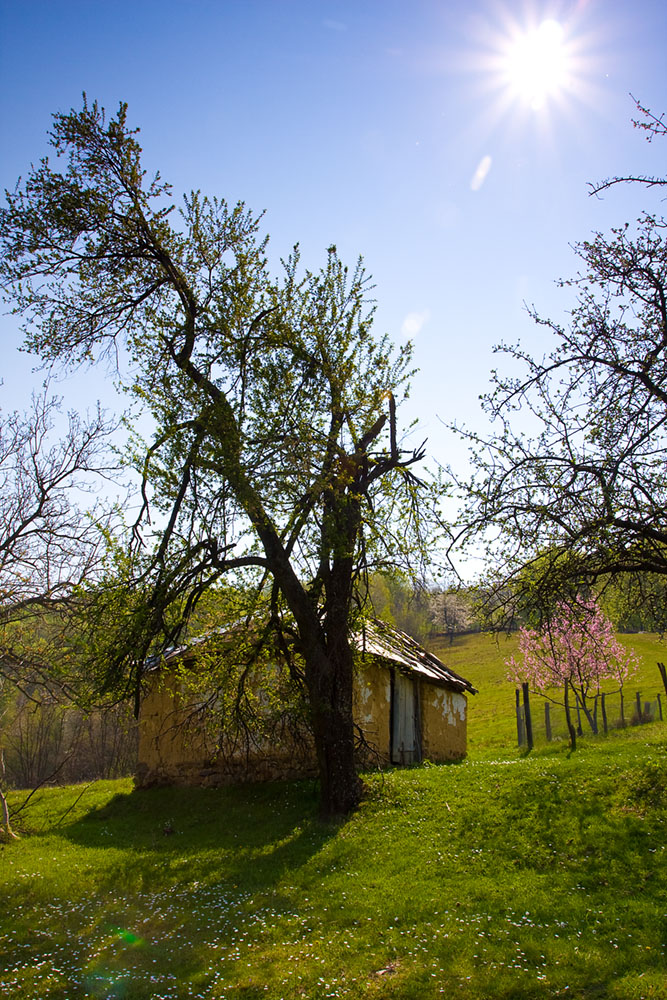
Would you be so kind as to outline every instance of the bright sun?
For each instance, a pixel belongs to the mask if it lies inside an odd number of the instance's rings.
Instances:
[[[570,73],[570,60],[563,29],[559,23],[553,20],[545,20],[537,28],[522,32],[508,42],[502,57],[503,75],[507,86],[514,95],[535,110],[542,109],[551,98],[557,98],[567,86]]]

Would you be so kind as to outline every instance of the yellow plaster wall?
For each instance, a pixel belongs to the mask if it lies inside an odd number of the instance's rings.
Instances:
[[[178,681],[173,675],[164,673],[154,680],[142,703],[139,725],[138,776],[140,783],[158,781],[176,781],[201,769],[206,756],[202,738],[198,740],[196,730],[185,725],[186,714],[181,710]]]
[[[432,686],[421,682],[421,693],[422,753],[423,758],[436,762],[440,762],[465,757],[467,750],[467,699],[463,694],[441,687]]]
[[[191,725],[184,724],[188,716],[181,703],[178,679],[173,675],[164,673],[155,679],[142,704],[139,728],[139,745],[137,783],[142,786],[155,783],[198,784],[226,784],[231,782],[271,780],[305,777],[317,774],[313,747],[272,744],[271,749],[241,754],[234,757],[212,759],[203,734]],[[371,749],[362,756],[361,764],[390,763],[391,672],[376,661],[365,660],[358,663],[353,694],[353,715]],[[464,695],[420,681],[422,754],[424,758],[437,762],[463,757],[466,753],[466,699]]]
[[[390,748],[390,717],[391,683],[390,671],[376,663],[367,660],[358,663],[353,694],[353,714],[355,722],[362,730],[366,740],[376,754],[380,755],[385,762],[389,762]]]
[[[284,742],[273,741],[270,746],[240,748],[234,753],[219,753],[207,743],[205,732],[194,723],[191,708],[183,704],[178,678],[166,672],[154,680],[142,703],[139,727],[139,749],[136,781],[139,786],[167,783],[185,785],[220,785],[242,782],[314,777],[317,773],[315,753],[312,744],[295,744],[286,738]]]

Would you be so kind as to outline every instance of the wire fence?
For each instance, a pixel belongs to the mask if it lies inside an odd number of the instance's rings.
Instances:
[[[570,719],[578,737],[604,734],[612,730],[663,720],[667,710],[667,700],[665,694],[646,697],[639,691],[632,692],[622,691],[612,693],[602,694],[589,698],[584,705],[578,703],[570,705]],[[518,746],[523,747],[559,741],[568,741],[570,737],[564,705],[535,696],[530,700],[526,684],[523,691],[517,688],[515,705]]]

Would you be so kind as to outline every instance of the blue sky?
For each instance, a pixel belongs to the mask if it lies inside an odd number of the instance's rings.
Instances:
[[[317,267],[332,242],[351,263],[361,253],[375,278],[379,328],[397,339],[414,334],[418,369],[406,419],[417,418],[436,461],[463,463],[463,452],[439,422],[455,420],[482,427],[478,398],[495,363],[493,343],[519,339],[538,353],[549,343],[524,313],[524,300],[559,319],[572,304],[571,293],[556,290],[554,281],[577,270],[570,244],[592,232],[635,217],[649,196],[643,191],[615,189],[600,200],[588,196],[587,182],[625,171],[662,172],[665,150],[633,130],[631,92],[658,113],[667,110],[664,40],[667,36],[667,5],[661,0],[586,0],[522,3],[479,0],[341,0],[133,0],[0,0],[1,180],[6,188],[44,153],[51,112],[79,105],[82,90],[109,108],[127,100],[132,121],[141,126],[146,167],[159,170],[178,192],[199,188],[264,210],[276,259],[299,240],[307,266]],[[569,59],[565,77],[539,107],[506,83],[514,47],[546,21],[556,22]],[[16,349],[21,340],[16,321],[0,320],[3,341],[1,407],[22,407],[39,378]],[[96,377],[74,378],[59,387],[69,406],[83,406],[99,395],[108,404],[113,398],[101,372]]]

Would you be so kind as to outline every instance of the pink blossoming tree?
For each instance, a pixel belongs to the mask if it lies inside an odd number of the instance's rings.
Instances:
[[[556,613],[541,631],[523,628],[519,632],[519,649],[523,662],[518,664],[514,657],[507,659],[508,679],[515,683],[528,682],[534,691],[556,703],[564,705],[573,747],[577,743],[570,715],[570,694],[574,695],[575,703],[584,713],[593,732],[597,732],[597,701],[591,708],[591,702],[600,692],[601,681],[610,679],[618,682],[618,690],[622,691],[624,681],[637,670],[638,662],[635,654],[626,650],[617,640],[612,623],[594,600],[579,601],[575,609],[563,603],[559,604]],[[561,701],[557,691],[563,692]]]

